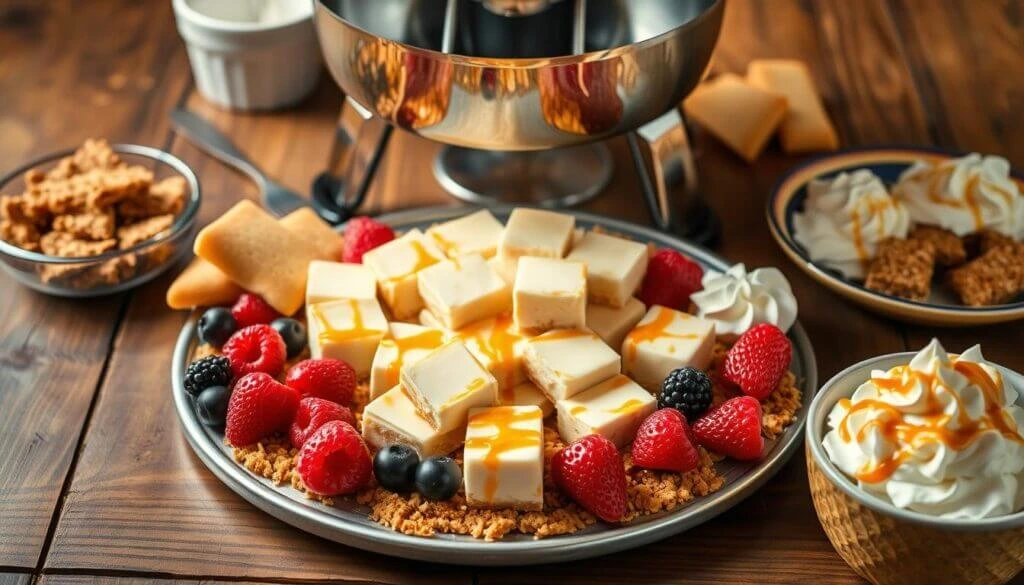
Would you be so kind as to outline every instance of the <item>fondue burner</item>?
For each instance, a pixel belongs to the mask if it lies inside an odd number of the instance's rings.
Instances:
[[[578,204],[597,196],[611,179],[613,161],[603,139],[625,133],[644,196],[657,226],[699,241],[709,241],[716,233],[718,224],[697,192],[696,173],[679,104],[703,77],[718,35],[726,0],[326,0],[316,0],[316,26],[327,65],[346,96],[328,171],[314,182],[314,204],[323,217],[336,223],[346,220],[362,204],[395,127],[446,144],[433,163],[434,174],[443,187],[456,198],[482,205],[523,204],[554,208]]]

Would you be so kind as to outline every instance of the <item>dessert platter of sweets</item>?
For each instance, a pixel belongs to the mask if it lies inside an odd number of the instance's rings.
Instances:
[[[602,554],[649,542],[706,520],[748,495],[780,467],[797,446],[816,378],[812,349],[796,321],[797,304],[786,279],[778,269],[730,266],[709,253],[653,230],[597,216],[522,208],[477,211],[449,208],[408,212],[381,219],[355,218],[339,235],[307,208],[278,220],[245,201],[203,229],[195,241],[196,258],[167,290],[171,308],[198,308],[180,336],[173,371],[176,406],[191,445],[216,475],[257,506],[301,528],[341,542],[392,554],[437,560],[439,551],[461,551],[450,562],[483,563],[540,562]]]
[[[1006,159],[974,153],[958,157],[924,149],[856,149],[829,155],[797,168],[781,181],[769,203],[768,213],[773,233],[786,252],[812,276],[838,292],[890,316],[938,324],[967,325],[1024,317],[1024,180],[1013,174]]]

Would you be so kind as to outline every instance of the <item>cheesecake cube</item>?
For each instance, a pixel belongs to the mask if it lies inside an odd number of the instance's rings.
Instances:
[[[364,254],[362,263],[374,272],[378,282],[378,288],[381,298],[395,320],[403,321],[415,317],[424,306],[418,288],[418,272],[444,259],[443,254],[427,241],[420,230],[413,229],[400,238],[384,244]]]
[[[360,379],[369,375],[373,358],[379,344],[389,329],[387,320],[377,300],[373,299],[342,299],[307,306],[308,341],[312,358],[331,358],[345,361],[351,365]]]
[[[537,333],[553,329],[576,329],[586,327],[587,269],[584,263],[557,259],[525,256],[520,259],[513,290],[513,312],[516,324],[522,330]]]
[[[543,508],[543,414],[538,406],[498,406],[486,408],[477,408],[470,411],[466,431],[463,463],[466,500],[470,507],[503,508],[538,511]]]
[[[556,405],[559,434],[565,442],[570,443],[590,434],[597,434],[605,437],[621,449],[632,442],[642,421],[657,409],[657,401],[654,396],[627,376],[620,374],[567,399],[559,400]]]
[[[323,302],[348,298],[363,299],[376,299],[377,289],[377,281],[372,271],[368,268],[360,264],[335,262],[320,260],[315,260],[309,263],[306,293],[306,306]]]
[[[632,330],[643,317],[646,311],[645,305],[636,298],[630,298],[622,308],[615,308],[589,303],[586,309],[586,320],[587,328],[596,333],[607,344],[613,348],[620,348],[628,332]]]
[[[646,271],[648,260],[648,251],[645,245],[622,238],[590,231],[586,233],[574,247],[567,259],[585,263],[587,267],[587,295],[591,303],[618,308],[624,307],[639,287]]]
[[[502,406],[536,406],[540,408],[545,418],[554,411],[555,406],[547,397],[536,385],[529,381],[526,381],[507,389],[500,389],[498,395],[498,404]]]
[[[452,337],[460,339],[478,362],[496,378],[500,392],[505,391],[525,381],[526,376],[522,366],[522,360],[528,336],[518,330],[510,314],[502,314],[497,317],[479,321],[452,333]]]
[[[389,326],[389,332],[380,342],[373,359],[370,376],[370,398],[374,399],[399,384],[399,375],[402,367],[414,364],[447,341],[445,332],[439,329],[404,323],[392,322]]]
[[[550,211],[526,208],[517,208],[510,215],[499,242],[498,255],[502,264],[502,272],[507,281],[515,279],[519,257],[528,256],[554,258],[562,258],[567,254],[571,245],[575,221],[573,216]]]
[[[474,253],[437,263],[419,272],[418,279],[418,289],[425,305],[447,329],[457,330],[473,322],[507,312],[511,307],[511,287],[498,275],[481,255]]]
[[[449,454],[462,444],[465,434],[464,427],[459,427],[447,432],[440,432],[433,427],[418,413],[414,404],[399,387],[396,386],[380,396],[372,400],[365,408],[362,415],[362,435],[367,444],[374,449],[379,449],[391,444],[402,444],[411,447],[423,458]]]
[[[494,377],[479,364],[461,341],[453,340],[442,345],[414,364],[403,367],[400,372],[400,387],[414,403],[417,410],[431,426],[441,432],[447,432],[464,426],[469,410],[476,407],[494,406],[497,402],[497,383]]]
[[[487,210],[481,210],[471,214],[433,226],[426,231],[427,238],[449,258],[454,258],[471,253],[476,253],[488,259],[496,255],[498,243],[501,237],[504,226]]]
[[[687,313],[657,305],[653,305],[634,329],[627,334],[622,346],[623,372],[652,392],[657,391],[665,377],[676,368],[688,366],[703,370],[710,364],[715,340],[715,322],[695,317]]]
[[[574,396],[584,390],[620,373],[620,357],[595,334],[587,330],[564,329],[551,331],[527,341],[524,356],[524,365],[528,378],[553,402]]]

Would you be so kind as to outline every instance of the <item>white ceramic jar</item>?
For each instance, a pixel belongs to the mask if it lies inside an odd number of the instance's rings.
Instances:
[[[313,23],[313,0],[172,0],[178,29],[185,42],[196,84],[202,95],[219,106],[240,110],[264,110],[280,108],[296,103],[309,94],[317,84],[321,71],[321,56]]]

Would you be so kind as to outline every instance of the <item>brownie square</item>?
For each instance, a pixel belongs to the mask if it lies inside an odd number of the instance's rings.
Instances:
[[[909,235],[909,239],[930,242],[935,249],[935,259],[937,264],[944,267],[958,266],[967,260],[967,252],[963,240],[953,232],[936,226],[920,225],[913,229]]]
[[[950,285],[964,304],[970,306],[985,306],[1006,303],[1024,292],[1024,244],[1014,242],[1010,239],[1010,243],[990,248],[972,261],[951,271],[947,278]]]
[[[887,294],[917,301],[927,300],[934,271],[936,255],[935,248],[930,242],[916,239],[905,239],[888,238],[879,244],[876,255],[869,267],[865,283],[866,288]]]

